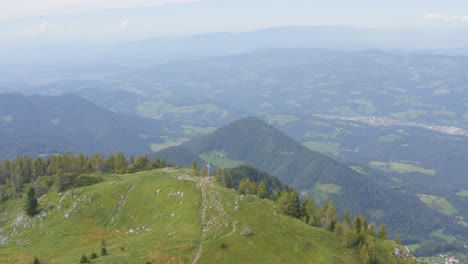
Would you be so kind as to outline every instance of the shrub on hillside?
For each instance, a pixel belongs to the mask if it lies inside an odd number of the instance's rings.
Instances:
[[[85,257],[87,256],[83,254],[81,257],[80,262],[81,263],[90,263],[87,257]]]

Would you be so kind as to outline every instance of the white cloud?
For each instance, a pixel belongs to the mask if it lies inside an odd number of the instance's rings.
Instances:
[[[427,20],[439,22],[447,22],[459,20],[462,17],[457,16],[442,14],[426,14],[424,17],[425,20]]]
[[[45,33],[49,30],[50,26],[50,23],[46,21],[42,21],[41,23],[25,30],[17,33],[18,36],[23,37],[32,37],[41,35]]]
[[[127,19],[125,20],[123,20],[120,24],[120,29],[124,30],[127,29],[127,28],[129,24],[129,20]]]
[[[462,19],[463,21],[467,21],[468,23],[468,14],[467,16],[463,16]]]
[[[59,14],[73,14],[93,11],[113,9],[120,9],[140,7],[161,6],[165,5],[189,3],[207,1],[205,0],[125,0],[17,0],[13,1],[5,1],[1,4],[0,13],[0,19],[9,19],[39,16],[55,15]]]

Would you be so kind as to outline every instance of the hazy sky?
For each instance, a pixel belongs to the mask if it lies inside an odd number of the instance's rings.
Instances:
[[[0,40],[31,41],[35,40],[50,41],[78,41],[82,42],[109,41],[123,41],[148,38],[186,35],[213,32],[239,32],[274,26],[289,25],[337,25],[382,28],[429,27],[449,28],[454,27],[468,27],[468,1],[462,0],[318,0],[151,0],[0,0]]]

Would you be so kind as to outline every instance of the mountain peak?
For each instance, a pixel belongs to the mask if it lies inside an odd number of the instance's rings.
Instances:
[[[426,220],[419,219],[415,220],[410,211],[415,210],[420,210],[436,219],[443,216],[434,214],[423,204],[416,197],[397,193],[384,189],[372,181],[370,177],[362,175],[342,164],[320,153],[312,151],[266,122],[256,117],[248,117],[229,124],[208,135],[191,140],[177,147],[156,153],[159,157],[178,164],[190,164],[193,160],[180,160],[182,156],[194,158],[199,157],[219,167],[234,167],[240,164],[256,167],[277,177],[285,183],[295,188],[303,194],[314,198],[318,201],[334,200],[339,210],[349,209],[354,212],[362,213],[371,220],[380,223],[385,219],[390,228],[403,228],[394,224],[402,220],[413,223]],[[434,224],[426,223],[425,228],[433,231]],[[177,151],[185,155],[176,155]],[[375,214],[375,212],[383,212],[383,214]]]

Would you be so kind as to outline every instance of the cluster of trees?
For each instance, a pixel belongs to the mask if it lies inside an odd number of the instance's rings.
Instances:
[[[100,181],[100,177],[90,176],[84,174],[103,173],[120,173],[118,174],[130,173],[157,168],[162,168],[174,165],[158,158],[151,162],[147,155],[127,158],[123,153],[111,154],[106,157],[102,154],[98,153],[90,156],[81,155],[69,155],[67,154],[55,155],[45,158],[37,157],[34,159],[28,156],[19,156],[12,160],[5,160],[0,163],[0,199],[5,200],[12,196],[17,197],[21,197],[25,184],[29,184],[34,188],[35,196],[40,196],[45,192],[43,184],[47,187],[55,186],[60,191],[64,190],[71,187],[78,187],[93,184]]]
[[[301,201],[297,192],[292,187],[282,191],[278,189],[274,190],[271,197],[268,192],[273,188],[266,183],[271,181],[263,178],[258,182],[252,179],[256,178],[252,176],[240,179],[235,188],[239,194],[250,195],[256,195],[260,198],[265,198],[275,200],[278,210],[282,213],[297,218],[312,226],[326,229],[336,234],[346,247],[353,248],[358,251],[361,259],[361,263],[366,264],[391,263],[416,263],[414,259],[397,258],[393,253],[393,248],[388,247],[389,243],[381,243],[388,238],[385,225],[383,224],[377,229],[374,224],[369,224],[366,218],[360,214],[351,219],[351,214],[349,210],[346,211],[341,222],[334,204],[330,201],[318,206],[313,199],[307,198]],[[218,180],[227,187],[231,188],[232,182],[232,176],[229,170],[218,170],[216,176]],[[399,237],[395,237],[394,241],[397,245],[401,243]]]

